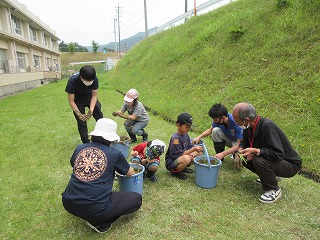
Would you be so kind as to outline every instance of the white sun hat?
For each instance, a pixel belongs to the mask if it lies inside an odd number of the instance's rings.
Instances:
[[[147,147],[145,155],[150,160],[155,159],[155,158],[160,156],[161,155],[165,152],[166,145],[163,141],[156,139],[152,141],[149,147]]]
[[[130,102],[134,101],[134,99],[138,98],[138,93],[136,89],[129,89],[131,90],[127,90],[129,91],[125,94],[124,99],[126,102]]]
[[[106,118],[100,118],[96,123],[94,131],[93,130],[90,134],[90,136],[100,136],[106,140],[111,141],[119,141],[120,139],[116,132],[117,132],[117,123],[114,121],[110,119]]]
[[[162,147],[163,147],[163,151],[165,151],[166,145],[163,141],[156,139],[152,141],[150,145],[151,146],[149,147],[158,145]]]

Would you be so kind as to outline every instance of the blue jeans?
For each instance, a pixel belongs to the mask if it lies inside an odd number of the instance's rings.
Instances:
[[[148,124],[148,121],[141,122],[132,120],[130,120],[129,119],[124,122],[124,126],[127,132],[131,139],[135,139],[136,137],[136,135],[141,136],[144,132],[143,128],[144,129]]]

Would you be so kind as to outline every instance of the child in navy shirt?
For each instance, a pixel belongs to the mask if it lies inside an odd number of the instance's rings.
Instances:
[[[203,146],[195,146],[191,144],[191,140],[188,133],[192,125],[192,116],[188,113],[185,112],[180,114],[177,118],[176,125],[177,123],[177,132],[173,134],[170,140],[169,146],[165,156],[166,162],[166,167],[172,174],[172,175],[181,179],[187,179],[187,175],[183,172],[187,172],[192,169],[186,168],[191,165],[193,162],[194,157],[202,155],[203,150]]]

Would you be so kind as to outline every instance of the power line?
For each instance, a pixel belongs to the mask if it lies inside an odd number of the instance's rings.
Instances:
[[[124,30],[121,31],[126,32],[130,29],[137,25],[141,20],[142,18],[143,20],[143,15],[141,13],[140,16],[142,15],[142,17],[139,18],[136,22],[132,23],[132,22],[131,20],[139,14],[142,9],[143,8],[140,8],[133,17],[130,18],[126,24],[125,22],[122,26],[123,28],[126,27]],[[128,26],[127,24],[131,22],[132,24]]]
[[[122,24],[122,32],[125,33],[127,32],[135,26],[139,24],[138,23],[142,20],[143,20],[144,17],[141,11],[142,10],[142,6],[135,14],[134,16],[129,19],[127,23],[123,24]],[[148,8],[147,14],[151,13],[153,11],[160,1],[161,0],[159,0],[150,7],[152,8]],[[127,24],[132,22],[129,20],[131,20],[138,15],[139,13],[141,17],[136,21],[128,26]],[[123,29],[124,28],[125,26],[125,29]]]
[[[130,23],[132,19],[138,15],[142,9],[142,7],[127,21],[128,22],[123,24],[124,27],[125,25],[126,27],[127,23]]]

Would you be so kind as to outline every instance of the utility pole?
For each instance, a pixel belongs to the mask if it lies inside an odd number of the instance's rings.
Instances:
[[[185,0],[185,13],[187,13],[188,9],[187,5],[189,4],[187,4],[188,0]],[[185,18],[185,22],[187,22],[187,18]]]
[[[197,16],[196,1],[196,0],[194,0],[194,16]]]
[[[118,8],[117,12],[118,20],[118,45],[119,43],[118,47],[119,46],[118,50],[119,54],[119,60],[121,57],[120,51],[121,53],[120,46],[120,12],[119,1],[118,3]]]
[[[114,41],[115,45],[115,51],[117,54],[117,46],[116,33],[116,23],[117,19],[115,18],[113,18],[114,22],[114,31],[115,43]]]
[[[144,0],[144,10],[145,24],[145,31],[146,39],[148,36],[148,30],[147,15],[147,9],[146,0]]]

